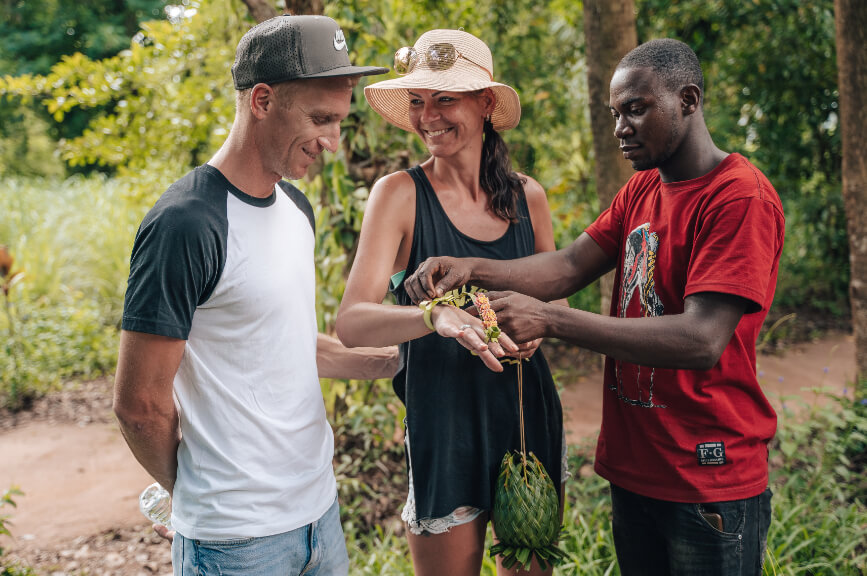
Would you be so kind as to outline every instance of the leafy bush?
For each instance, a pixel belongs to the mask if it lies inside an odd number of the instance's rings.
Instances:
[[[775,303],[778,308],[788,310],[807,309],[836,317],[848,316],[848,290],[850,277],[848,262],[849,255],[845,213],[839,180],[829,182],[825,174],[818,172],[799,183],[799,189],[786,200],[784,206],[786,217],[786,239],[781,259]]]
[[[399,512],[406,497],[405,464],[403,445],[403,419],[406,411],[393,392],[390,380],[360,381],[323,380],[322,386],[328,412],[334,429],[335,441],[335,472],[338,482],[343,527],[346,532],[367,534],[377,526],[401,527],[395,516]]]
[[[16,562],[7,563],[4,559],[4,549],[0,545],[0,576],[35,576],[35,573],[27,567],[23,566]],[[17,507],[13,497],[24,494],[19,489],[13,486],[0,494],[0,508],[7,506]],[[5,536],[12,536],[8,526],[12,523],[9,519],[11,515],[0,513],[0,537]]]
[[[846,574],[854,576],[867,573],[867,479],[863,476],[867,459],[867,405],[830,395],[828,406],[794,414],[785,410],[781,416],[781,425],[771,449],[772,459],[773,516],[769,546],[774,560],[769,563],[772,574]]]
[[[63,181],[41,180],[21,181],[8,179],[0,193],[0,242],[7,245],[16,258],[16,266],[24,273],[6,296],[0,319],[0,330],[4,343],[0,360],[0,402],[14,409],[24,407],[30,398],[43,394],[64,379],[75,376],[92,377],[113,369],[117,352],[118,329],[125,289],[131,243],[142,211],[138,207],[132,183],[96,177],[86,179],[78,177]]]

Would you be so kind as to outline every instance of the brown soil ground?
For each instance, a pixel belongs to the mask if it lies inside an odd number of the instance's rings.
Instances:
[[[152,481],[130,454],[111,414],[111,380],[104,379],[91,382],[68,384],[64,390],[37,401],[28,412],[16,414],[0,413],[0,490],[16,485],[25,493],[15,497],[17,508],[3,507],[0,514],[10,514],[12,537],[0,536],[0,546],[7,551],[0,563],[18,562],[33,567],[39,574],[64,575],[171,575],[170,546],[153,534],[137,507],[137,494]],[[774,406],[796,407],[824,400],[814,389],[823,387],[836,394],[850,394],[847,387],[854,377],[854,345],[851,335],[832,333],[815,342],[793,345],[784,352],[760,356],[758,363],[760,379]],[[563,388],[561,393],[570,444],[594,437],[599,429],[602,398],[601,358],[561,346],[554,346],[546,353]]]

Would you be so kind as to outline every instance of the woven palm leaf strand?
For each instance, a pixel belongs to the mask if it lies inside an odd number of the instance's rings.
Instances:
[[[523,415],[522,368],[519,362],[518,369],[520,434],[521,452],[507,452],[502,460],[496,488],[493,512],[494,525],[499,542],[490,548],[490,557],[501,555],[504,568],[510,569],[517,564],[525,570],[529,570],[534,556],[542,569],[562,563],[566,556],[556,545],[560,537],[559,500],[554,485],[544,466],[532,452],[526,453]]]

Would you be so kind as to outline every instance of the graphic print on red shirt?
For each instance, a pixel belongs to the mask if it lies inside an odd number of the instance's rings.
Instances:
[[[620,296],[619,316],[624,318],[629,317],[655,317],[664,315],[664,306],[654,288],[654,273],[659,241],[658,235],[650,230],[651,225],[648,221],[631,231],[626,240]],[[644,407],[666,407],[653,402],[653,383],[655,370],[651,368],[645,369],[643,376],[640,367],[633,381],[623,382],[622,362],[615,362],[617,381],[616,391],[619,398],[625,402]],[[638,298],[636,304],[639,308],[636,313],[626,314],[637,292]]]

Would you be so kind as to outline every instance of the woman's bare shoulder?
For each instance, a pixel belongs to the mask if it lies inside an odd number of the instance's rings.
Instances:
[[[415,192],[415,184],[412,178],[408,172],[402,170],[385,175],[377,180],[373,186],[372,193],[376,193],[382,195],[394,196],[395,195],[400,196]]]
[[[547,200],[546,191],[538,181],[528,175],[521,173],[517,173],[518,177],[523,181],[523,187],[526,199],[529,205],[542,204],[547,208]]]
[[[381,214],[390,218],[394,218],[398,215],[405,215],[409,214],[414,218],[414,213],[415,199],[415,184],[410,174],[405,171],[398,171],[386,175],[376,181],[371,191],[365,214]]]

